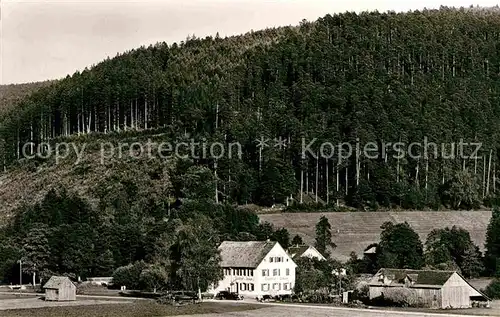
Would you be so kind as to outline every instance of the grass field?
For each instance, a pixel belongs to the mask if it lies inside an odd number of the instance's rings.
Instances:
[[[1,317],[30,317],[34,316],[41,317],[153,317],[204,314],[219,314],[231,312],[251,310],[265,308],[261,305],[225,303],[211,303],[209,302],[198,304],[176,307],[169,305],[161,305],[151,301],[138,301],[116,304],[107,304],[79,306],[57,307],[49,307],[33,309],[25,308],[27,309],[8,310],[0,311]]]
[[[400,223],[406,221],[415,229],[424,243],[431,229],[450,227],[454,225],[460,226],[469,232],[474,243],[483,250],[487,226],[491,217],[491,211],[445,211],[441,212],[405,211],[395,211],[391,212],[349,212],[315,213],[286,213],[266,214],[258,215],[262,221],[268,221],[276,226],[287,228],[291,235],[300,234],[306,243],[313,244],[315,236],[315,226],[322,214],[328,218],[332,228],[333,242],[338,246],[331,254],[339,260],[347,260],[352,250],[361,256],[368,245],[379,241],[381,231],[380,226],[385,222],[390,221],[394,223]]]

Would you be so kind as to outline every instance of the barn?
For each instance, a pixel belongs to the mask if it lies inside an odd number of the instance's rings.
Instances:
[[[474,302],[480,302],[484,305],[488,306],[490,299],[471,285],[464,279],[462,275],[455,271],[418,270],[396,269],[390,269],[382,268],[374,275],[369,283],[369,295],[371,300],[379,298],[387,297],[397,292],[400,296],[404,296],[408,302],[416,306],[445,309],[450,308],[456,309],[461,308],[470,308]]]
[[[56,276],[52,276],[49,280],[44,286],[45,294],[45,301],[72,301],[76,300],[76,287],[74,283],[67,277]]]

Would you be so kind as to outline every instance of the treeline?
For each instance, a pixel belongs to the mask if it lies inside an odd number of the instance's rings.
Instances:
[[[91,203],[76,194],[61,190],[50,190],[40,203],[19,208],[7,226],[0,230],[0,280],[5,283],[19,283],[19,260],[22,260],[23,280],[31,282],[32,273],[46,281],[53,275],[67,275],[75,280],[95,276],[111,276],[119,268],[140,267],[144,274],[140,280],[155,283],[166,281],[165,287],[172,289],[198,290],[198,286],[204,289],[212,282],[219,281],[222,271],[219,265],[220,257],[216,247],[224,240],[246,241],[251,240],[271,240],[280,242],[286,248],[291,240],[286,229],[278,229],[267,223],[259,223],[259,218],[254,212],[223,204],[217,204],[202,198],[204,194],[195,194],[201,187],[194,186],[187,182],[185,188],[195,199],[174,202],[169,206],[168,198],[151,196],[144,199],[137,184],[114,178],[97,185],[96,190],[107,188],[97,202]]]
[[[361,259],[355,253],[351,253],[351,258],[348,263],[356,273],[374,273],[381,268],[451,270],[461,272],[467,279],[482,276],[500,277],[500,226],[500,209],[495,207],[486,235],[485,254],[481,252],[478,246],[473,243],[469,233],[464,229],[456,226],[433,230],[428,234],[425,244],[421,241],[418,234],[406,223],[394,224],[390,222],[381,225],[382,232],[380,238],[380,242],[367,246]]]
[[[34,92],[43,87],[47,87],[51,84],[55,83],[55,81],[44,81],[42,82],[36,82],[32,83],[20,84],[0,85],[0,116],[9,110],[11,110],[19,104],[25,98],[30,95]]]
[[[442,8],[400,14],[371,12],[328,15],[314,22],[302,22],[300,26],[265,30],[228,38],[190,38],[179,44],[159,43],[127,52],[64,79],[31,95],[0,121],[1,160],[6,168],[21,157],[21,148],[28,142],[40,143],[73,134],[155,130],[164,132],[169,140],[177,141],[192,138],[209,142],[240,142],[243,152],[242,159],[194,159],[195,163],[208,166],[217,179],[213,200],[268,205],[287,202],[290,196],[300,203],[310,200],[315,203],[338,205],[341,200],[352,206],[371,208],[401,206],[405,208],[437,208],[442,205],[455,208],[474,208],[496,196],[500,102],[500,17],[497,10],[477,10]],[[393,150],[384,154],[379,147],[377,160],[355,152],[349,159],[316,158],[321,143],[366,142],[422,142],[425,138],[439,145],[439,153],[416,159],[393,157]],[[482,142],[482,150],[478,159],[458,158],[458,148],[450,146],[462,139],[467,143]],[[261,137],[284,141],[263,149],[254,141]],[[457,199],[465,189],[453,187],[462,177],[468,185],[467,200]],[[316,137],[310,152],[301,155],[303,137],[308,145]],[[445,154],[452,158],[444,158],[440,146],[446,143]],[[472,154],[470,146],[463,155]]]

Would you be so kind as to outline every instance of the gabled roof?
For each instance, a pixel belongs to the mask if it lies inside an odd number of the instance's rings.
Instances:
[[[296,246],[288,248],[288,254],[293,258],[291,259],[296,259],[303,256],[306,251],[311,250],[317,253],[320,260],[325,260],[324,256],[314,247],[309,245],[299,245],[301,246]]]
[[[441,288],[449,279],[455,273],[462,279],[480,296],[489,301],[491,300],[489,297],[469,283],[459,272],[455,271],[422,270],[398,269],[392,269],[382,268],[373,276],[369,283],[370,286],[401,286],[405,285],[405,279],[408,278],[413,284],[409,287],[418,288]],[[385,284],[379,279],[383,276],[391,281],[390,284]]]
[[[372,246],[372,247],[364,251],[364,254],[376,254],[376,250],[377,250],[376,246]]]
[[[44,286],[45,289],[57,289],[66,281],[70,281],[68,282],[73,283],[68,277],[62,276],[52,276]]]
[[[250,241],[246,242],[224,241],[219,247],[220,253],[222,258],[221,267],[246,268],[255,268],[262,262],[265,257],[278,242],[262,241]]]
[[[480,290],[475,287],[468,281],[463,277],[461,273],[457,272],[457,273],[469,286],[470,287],[475,291],[482,297],[486,300],[489,301],[491,301],[491,298],[490,298]]]
[[[438,287],[442,287],[455,272],[456,271],[421,270],[399,269],[391,269],[383,268],[378,271],[370,281],[370,285],[385,285],[382,281],[378,280],[383,276],[391,281],[390,285],[404,285],[406,276],[414,283],[414,287],[422,286],[423,287],[428,286]]]
[[[309,248],[309,246],[307,245],[299,245],[301,246],[297,246],[288,248],[288,252],[293,259],[294,259],[303,255]]]

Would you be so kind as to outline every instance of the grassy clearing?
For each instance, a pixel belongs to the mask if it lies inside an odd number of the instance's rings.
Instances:
[[[381,230],[380,226],[387,221],[395,223],[408,222],[419,235],[421,240],[425,241],[429,233],[433,230],[457,225],[470,232],[471,238],[480,248],[484,247],[486,230],[491,216],[491,211],[394,211],[390,212],[357,212],[293,213],[259,214],[260,219],[271,223],[278,227],[285,227],[291,235],[300,234],[306,243],[313,244],[315,236],[315,226],[322,214],[326,216],[332,226],[332,240],[338,246],[332,252],[332,256],[344,261],[348,260],[351,252],[356,252],[358,256],[362,256],[364,250],[369,244],[379,242]]]
[[[41,317],[135,317],[153,317],[201,314],[216,314],[259,309],[265,307],[262,305],[231,303],[212,303],[208,302],[180,307],[176,307],[168,305],[161,305],[151,301],[138,301],[133,303],[113,304],[108,304],[89,306],[46,307],[48,308],[30,309],[7,310],[0,313],[2,317],[30,317],[34,316]]]

